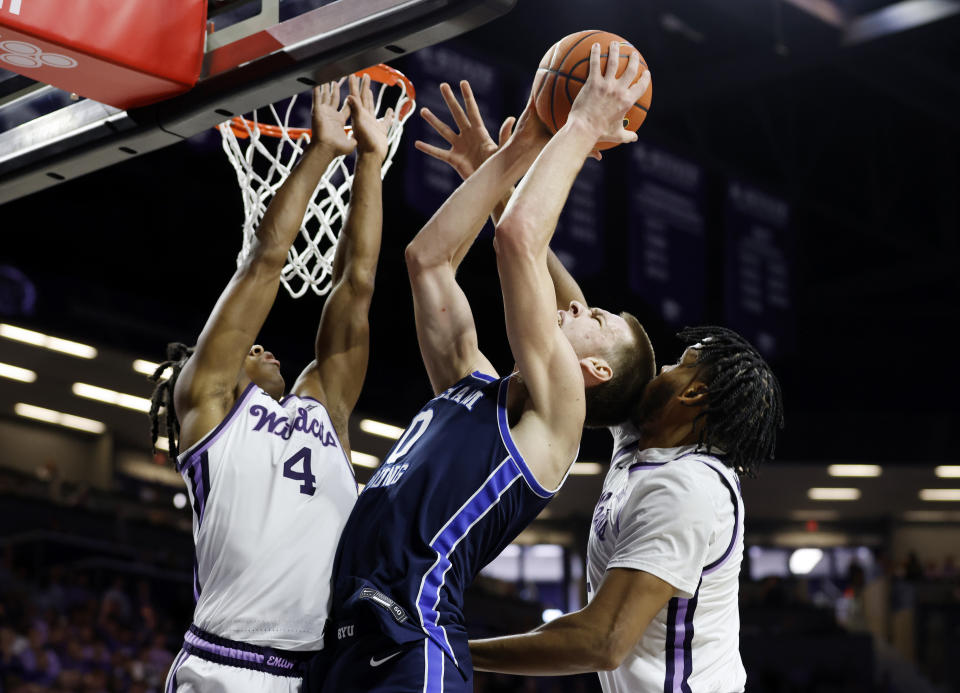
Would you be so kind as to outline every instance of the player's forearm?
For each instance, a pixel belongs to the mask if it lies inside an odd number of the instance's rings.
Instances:
[[[504,231],[520,236],[526,246],[535,252],[547,247],[573,183],[584,162],[596,143],[596,133],[571,118],[547,144],[510,200],[498,227],[498,234]]]
[[[300,229],[308,202],[323,174],[335,157],[334,152],[321,143],[308,145],[298,164],[278,190],[270,204],[255,235],[256,242],[251,258],[281,266]]]
[[[354,171],[349,210],[338,244],[333,267],[332,280],[335,285],[342,280],[348,281],[356,292],[372,292],[381,244],[383,218],[382,201],[381,159],[378,155],[361,152],[358,156]]]
[[[469,644],[473,667],[477,670],[533,676],[567,675],[594,672],[615,667],[606,654],[608,648],[603,638],[595,631],[579,622],[578,614],[571,614],[551,622],[530,633],[480,640],[471,640]]]
[[[477,236],[487,218],[502,199],[507,195],[518,178],[523,175],[537,155],[537,148],[522,146],[511,146],[507,144],[483,163],[477,171],[464,181],[433,216],[408,246],[407,257],[412,268],[433,266],[443,263],[449,263],[455,268]]]
[[[587,302],[578,284],[553,251],[549,249],[547,257],[548,269],[554,285],[558,309],[566,309],[574,299],[586,306]]]

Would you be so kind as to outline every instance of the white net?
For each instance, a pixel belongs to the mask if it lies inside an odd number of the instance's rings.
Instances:
[[[245,118],[235,118],[218,126],[226,153],[237,174],[244,206],[243,242],[237,261],[239,267],[248,254],[256,231],[272,198],[295,166],[310,139],[310,129],[290,126],[291,116],[297,113],[298,96],[293,96],[284,109],[271,105]],[[340,232],[347,215],[353,174],[343,155],[335,159],[324,174],[308,205],[298,237],[290,249],[287,262],[281,273],[281,282],[293,298],[298,298],[310,290],[320,296],[330,291],[334,257]],[[376,94],[376,112],[380,118],[391,104],[396,115],[388,131],[388,152],[381,169],[381,178],[387,174],[399,144],[404,124],[415,109],[413,88],[404,77],[391,86],[382,81]],[[380,67],[382,74],[373,73],[374,79],[400,74],[391,69]],[[385,98],[391,100],[389,90],[400,93],[395,103],[384,105]],[[299,96],[301,106],[311,98],[309,92]]]

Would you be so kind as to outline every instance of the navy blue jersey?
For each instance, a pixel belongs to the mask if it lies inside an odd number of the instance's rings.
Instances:
[[[398,644],[429,636],[462,670],[469,669],[466,631],[462,614],[463,592],[481,570],[540,513],[555,492],[542,488],[526,465],[510,436],[505,405],[510,377],[499,380],[475,371],[430,401],[412,421],[361,494],[341,536],[334,572],[332,621],[348,621],[359,612],[373,612],[377,626]]]

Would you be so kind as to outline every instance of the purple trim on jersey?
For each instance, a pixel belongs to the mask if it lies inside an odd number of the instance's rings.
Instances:
[[[176,693],[177,684],[176,681],[177,672],[189,655],[187,652],[181,649],[171,667],[171,671],[168,677],[168,681],[165,689],[165,693]]]
[[[256,663],[263,663],[264,659],[264,655],[253,652],[250,652],[230,647],[226,647],[209,642],[189,631],[184,635],[185,642],[201,650],[227,658]]]
[[[294,677],[303,677],[310,659],[316,652],[297,652],[264,647],[227,639],[206,632],[192,624],[184,637],[184,651],[212,662],[259,671],[279,676]]]
[[[499,502],[502,495],[519,476],[508,463],[509,458],[496,468],[474,495],[450,518],[430,544],[430,548],[437,552],[437,559],[422,580],[416,605],[420,616],[421,626],[430,638],[443,648],[455,663],[459,664],[451,648],[444,628],[438,625],[439,613],[436,609],[446,574],[452,566],[449,556],[477,523]]]
[[[708,575],[720,568],[729,558],[732,555],[739,533],[740,506],[738,494],[723,472],[715,467],[707,461],[701,459],[700,461],[714,471],[718,475],[730,494],[731,499],[734,509],[734,527],[731,539],[724,553],[715,561],[705,566],[701,575]]]
[[[632,473],[635,471],[655,469],[664,466],[668,462],[664,462],[660,463],[638,463],[631,465],[628,469],[628,473]]]
[[[635,450],[639,445],[639,439],[630,443],[615,451],[611,459],[611,463],[616,463],[622,456]]]
[[[470,375],[475,378],[479,379],[487,383],[494,382],[497,378],[493,376],[477,371],[473,371]]]
[[[545,489],[536,479],[524,460],[511,436],[507,415],[507,394],[510,377],[503,379],[499,386],[497,410],[498,426],[502,442],[510,454],[514,464],[523,476],[527,484],[535,494],[543,498],[551,498],[559,488],[552,491]]]
[[[692,670],[692,643],[694,631],[694,615],[697,604],[699,589],[699,585],[692,599],[672,598],[668,606],[666,645],[666,674],[663,689],[664,693],[691,693],[688,680]]]
[[[197,602],[202,592],[198,572],[198,562],[196,552],[196,548],[194,545],[193,552],[193,591],[195,603]]]
[[[199,454],[206,451],[222,434],[227,426],[241,409],[256,387],[252,381],[246,388],[222,421],[211,431],[187,451],[178,456],[177,469],[182,473],[188,465],[193,463],[193,459]]]

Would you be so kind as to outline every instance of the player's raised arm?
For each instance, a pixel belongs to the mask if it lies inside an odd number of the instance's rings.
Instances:
[[[376,119],[376,105],[370,85],[370,77],[350,76],[348,104],[357,145],[357,154],[348,213],[336,250],[332,274],[333,287],[322,311],[315,346],[315,360],[308,365],[293,388],[294,394],[313,397],[323,402],[331,416],[342,444],[348,448],[347,421],[359,396],[367,369],[369,350],[369,309],[372,299],[382,233],[382,188],[381,167],[388,151],[387,133],[394,113],[389,108],[382,120]]]
[[[286,255],[298,233],[308,201],[327,166],[338,155],[351,152],[356,143],[344,133],[343,126],[348,114],[347,108],[338,109],[339,93],[336,82],[314,89],[313,137],[298,165],[277,192],[257,230],[248,256],[236,271],[216,304],[201,333],[194,353],[179,376],[174,393],[181,429],[181,449],[185,449],[215,427],[224,417],[233,403],[235,387],[246,356],[263,324],[276,296]]]
[[[447,200],[407,247],[406,258],[413,294],[418,338],[423,358],[434,392],[439,392],[476,369],[491,374],[495,371],[479,350],[475,325],[469,304],[455,277],[457,267],[484,224],[486,218],[536,157],[549,136],[529,108],[510,140],[480,166]]]
[[[509,116],[501,126],[497,143],[493,140],[486,128],[469,83],[464,79],[460,84],[464,104],[461,108],[449,86],[445,84],[441,85],[441,93],[455,123],[455,128],[448,125],[427,108],[421,108],[421,116],[450,147],[446,149],[417,140],[414,145],[418,150],[449,165],[465,180],[477,170],[511,135],[516,119]],[[587,304],[581,288],[552,250],[548,254],[548,268],[554,284],[558,309],[567,308],[572,300]],[[513,192],[512,188],[497,205],[490,216],[494,224],[498,222]]]
[[[534,418],[524,417],[514,430],[520,446],[543,475],[541,483],[559,482],[575,454],[585,413],[584,384],[589,377],[601,382],[613,376],[608,367],[591,358],[580,360],[558,324],[555,289],[547,266],[548,245],[563,206],[578,172],[600,138],[620,142],[635,141],[636,134],[622,129],[622,117],[650,83],[646,72],[634,86],[630,86],[639,71],[639,53],[633,53],[621,78],[615,74],[619,59],[619,44],[611,42],[607,73],[601,72],[599,43],[592,46],[589,77],[574,102],[567,123],[548,143],[510,201],[496,231],[495,244],[504,299],[507,333],[513,354],[533,405]],[[546,451],[537,441],[545,439],[553,441]],[[528,441],[525,451],[522,440]]]

